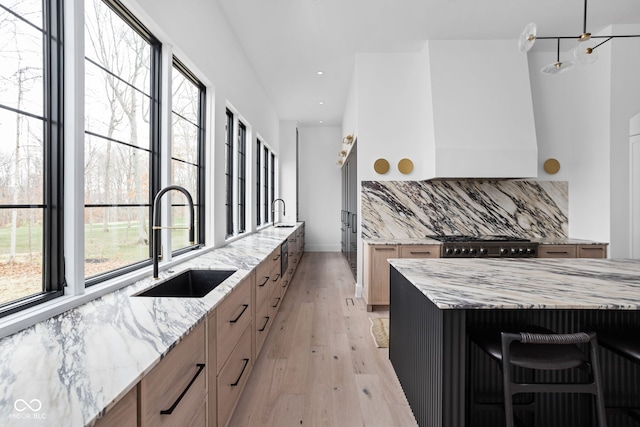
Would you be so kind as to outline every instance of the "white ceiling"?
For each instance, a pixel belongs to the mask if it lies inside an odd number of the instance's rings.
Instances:
[[[538,36],[578,36],[582,31],[584,1],[579,0],[309,0],[218,0],[256,72],[280,119],[297,121],[306,126],[337,126],[341,124],[345,100],[352,76],[356,52],[407,52],[420,50],[426,40],[447,39],[514,39],[514,49],[517,49],[516,40],[526,24],[533,21],[538,25]],[[591,0],[588,5],[587,31],[596,33],[609,25],[640,23],[640,0]],[[555,41],[539,40],[534,49],[549,48],[555,51]]]

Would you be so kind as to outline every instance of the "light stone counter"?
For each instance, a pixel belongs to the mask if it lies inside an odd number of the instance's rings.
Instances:
[[[160,273],[161,280],[191,268],[216,269],[238,269],[235,273],[203,298],[166,298],[130,297],[136,293],[158,283],[151,276],[0,340],[0,425],[71,426],[92,425],[106,409],[110,408],[133,387],[160,361],[162,357],[199,323],[266,257],[298,228],[268,228],[220,248],[211,250],[170,270]],[[23,404],[29,403],[30,409]]]
[[[608,259],[490,259],[389,259],[390,264],[440,309],[585,309],[640,310],[640,260]]]

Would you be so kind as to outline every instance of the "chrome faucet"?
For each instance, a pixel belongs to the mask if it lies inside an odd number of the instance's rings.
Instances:
[[[275,208],[276,202],[281,201],[283,206],[282,214],[283,216],[286,215],[286,207],[285,202],[283,199],[279,198],[274,200],[273,199],[271,206],[271,210],[273,222],[274,226],[275,224],[275,212],[276,212]]]
[[[163,229],[189,229],[189,240],[190,244],[194,244],[195,239],[194,234],[194,206],[192,197],[186,189],[180,186],[172,185],[160,190],[156,195],[153,202],[152,213],[153,220],[152,227],[152,249],[153,271],[153,276],[156,280],[158,277],[158,263],[160,256],[159,252],[160,230]],[[190,227],[160,227],[161,216],[159,205],[161,197],[170,190],[176,190],[182,192],[185,196],[190,209]]]

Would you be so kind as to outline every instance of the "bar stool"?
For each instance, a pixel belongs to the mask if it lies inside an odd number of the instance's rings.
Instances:
[[[500,364],[503,378],[505,419],[507,427],[514,427],[513,395],[520,393],[588,393],[594,396],[599,427],[606,426],[606,420],[598,359],[598,345],[595,332],[582,332],[571,334],[556,334],[540,327],[526,327],[532,332],[503,332],[494,330],[472,331],[469,336],[478,346]],[[512,366],[537,370],[550,371],[580,368],[586,369],[591,373],[592,381],[588,383],[524,383],[514,382],[511,370]],[[590,350],[588,358],[576,344],[589,343]]]
[[[640,364],[640,329],[635,329],[625,330],[618,329],[614,330],[597,330],[599,344],[603,347],[636,364]],[[611,408],[621,411],[636,421],[640,423],[640,408]]]

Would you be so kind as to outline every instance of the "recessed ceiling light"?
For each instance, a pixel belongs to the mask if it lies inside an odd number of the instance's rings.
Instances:
[[[322,119],[321,121],[319,121],[320,124],[324,124],[323,123]]]
[[[325,73],[322,71],[317,71],[317,75],[322,75]]]
[[[319,101],[319,105],[323,105],[325,103],[323,101]]]

